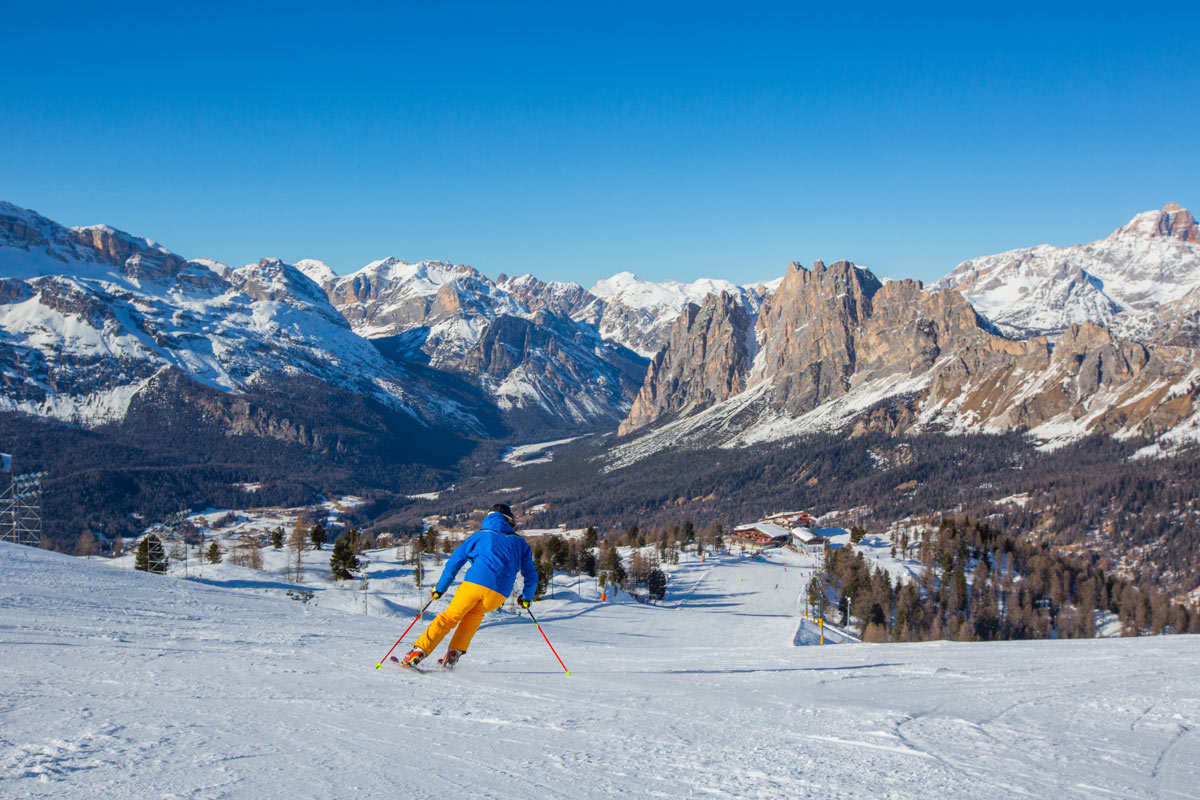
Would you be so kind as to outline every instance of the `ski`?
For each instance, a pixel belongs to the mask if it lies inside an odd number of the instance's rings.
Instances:
[[[409,671],[423,674],[427,674],[430,670],[414,665],[404,665],[402,661],[395,656],[390,656],[389,660],[394,663],[404,671]]]

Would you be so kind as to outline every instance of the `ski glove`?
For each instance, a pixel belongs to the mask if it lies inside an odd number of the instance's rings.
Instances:
[[[526,599],[523,595],[518,595],[517,602],[520,607],[527,609],[530,607],[530,601]]]
[[[441,593],[435,590],[431,590],[431,599],[435,600],[441,597]]]

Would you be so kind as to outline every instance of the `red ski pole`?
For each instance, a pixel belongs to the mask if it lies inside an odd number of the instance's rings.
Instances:
[[[561,658],[550,643],[543,630],[530,609],[527,605],[525,609],[529,614],[531,620],[535,623],[549,648],[564,670],[566,676],[570,676],[571,672],[566,668]]]
[[[420,619],[436,597],[432,596],[430,599],[418,613],[416,617],[404,632],[397,640],[385,655],[382,660],[375,665],[377,669],[381,668],[383,660],[386,660],[416,623]]]

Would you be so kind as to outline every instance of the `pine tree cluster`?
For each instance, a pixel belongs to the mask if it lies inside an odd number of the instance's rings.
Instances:
[[[1200,632],[1200,616],[1182,604],[1172,604],[1165,594],[1139,587],[1092,565],[1074,561],[1044,543],[1038,544],[994,532],[985,522],[945,519],[935,529],[927,529],[916,546],[924,568],[922,580],[894,586],[888,574],[880,568],[872,569],[861,552],[849,547],[826,551],[825,565],[809,587],[808,598],[816,613],[826,613],[832,596],[843,624],[856,622],[865,641],[921,641],[943,639],[979,641],[1058,638],[1088,638],[1096,636],[1096,611],[1108,610],[1119,616],[1123,635]]]

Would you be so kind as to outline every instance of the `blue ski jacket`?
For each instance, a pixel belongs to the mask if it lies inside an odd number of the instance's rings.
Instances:
[[[518,570],[522,574],[524,582],[522,594],[531,600],[537,591],[538,577],[530,546],[517,534],[504,516],[497,512],[491,512],[484,519],[480,529],[455,549],[445,565],[434,590],[440,594],[446,592],[459,569],[467,562],[472,563],[463,580],[494,590],[506,597],[511,594]]]

